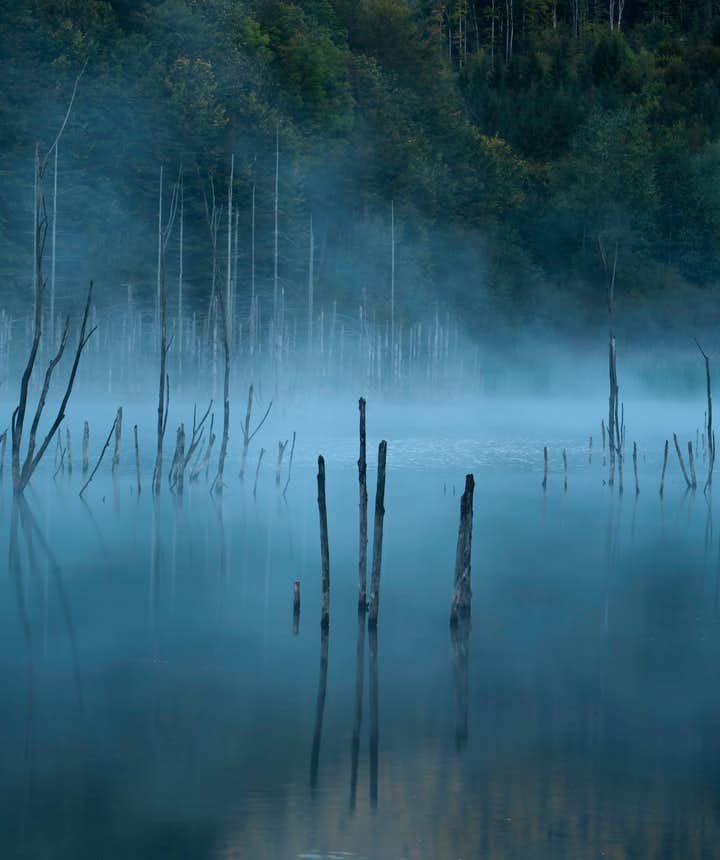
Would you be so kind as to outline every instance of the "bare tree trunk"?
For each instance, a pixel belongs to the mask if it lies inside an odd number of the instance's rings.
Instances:
[[[140,460],[138,436],[138,429],[137,425],[134,425],[134,440],[135,454],[136,476],[138,497],[141,493],[141,479]]]
[[[465,484],[465,489],[461,499],[460,518],[456,556],[454,590],[451,608],[450,622],[451,626],[457,625],[460,618],[470,614],[472,596],[471,583],[471,556],[473,512],[474,478],[472,474],[467,474]]]
[[[547,488],[548,466],[548,450],[547,446],[544,446],[543,453],[543,473],[542,488],[545,493]]]
[[[368,535],[367,511],[368,507],[367,478],[366,449],[366,400],[360,397],[359,402],[360,424],[359,428],[360,440],[360,446],[358,464],[359,486],[359,581],[358,610],[364,613],[367,607],[367,557]]]
[[[567,452],[565,448],[563,448],[562,456],[563,458],[563,463],[564,481],[563,486],[564,492],[567,492],[568,465],[567,460]]]
[[[121,406],[118,407],[115,425],[115,438],[114,451],[112,461],[112,471],[114,474],[120,462],[122,430],[122,421],[123,411]]]
[[[81,497],[93,479],[103,459],[105,453],[110,444],[116,425],[118,418],[117,420],[117,414],[109,433],[95,466],[92,471],[89,477],[81,489],[79,493]]]
[[[712,479],[714,467],[715,453],[715,438],[712,425],[712,399],[711,376],[709,358],[696,339],[696,343],[704,359],[706,375],[706,393],[707,399],[706,422],[707,443],[708,451],[708,473],[704,489],[706,491],[712,487]]]
[[[663,464],[661,476],[660,489],[659,493],[662,500],[664,492],[664,486],[668,457],[669,443],[667,439],[665,442]]]
[[[690,440],[688,443],[688,454],[690,471],[692,488],[694,490],[696,489],[697,485],[696,475],[694,463],[694,459],[692,442]]]
[[[317,481],[318,485],[318,504],[320,527],[322,578],[321,626],[325,631],[329,626],[330,577],[329,560],[329,546],[327,522],[327,516],[325,482],[325,464],[323,456],[319,456]]]
[[[278,444],[278,456],[276,468],[276,485],[279,489],[281,480],[282,462],[285,450],[289,441],[287,439],[285,442],[279,441]]]
[[[673,437],[676,451],[680,465],[682,473],[687,485],[688,489],[692,489],[692,484],[686,470],[684,462],[676,434],[674,432]]]
[[[82,473],[85,477],[89,467],[89,424],[87,420],[84,421],[82,444]]]
[[[387,442],[383,440],[379,444],[378,457],[378,464],[373,543],[373,554],[368,624],[370,629],[377,626],[379,607],[379,597],[382,557],[382,552],[384,521],[385,508],[384,507],[386,467]]]
[[[633,442],[633,468],[635,484],[635,492],[636,496],[639,495],[640,490],[639,485],[637,465],[637,446],[635,442]]]
[[[257,464],[253,489],[253,497],[256,497],[258,480],[262,461],[265,453],[265,449],[261,447]]]
[[[288,473],[287,480],[283,489],[283,496],[284,498],[290,482],[292,466],[294,454],[294,450],[296,438],[296,433],[294,430],[292,440],[290,455],[288,469]]]

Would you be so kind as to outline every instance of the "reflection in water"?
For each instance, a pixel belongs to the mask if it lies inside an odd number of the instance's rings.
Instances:
[[[456,750],[461,751],[466,747],[468,738],[468,724],[469,660],[468,656],[470,625],[470,617],[466,615],[459,615],[456,624],[451,625],[451,639],[453,654],[453,660],[455,695],[455,712],[456,716],[455,729]]]
[[[376,627],[371,627],[369,631],[369,697],[370,719],[370,805],[371,809],[376,810],[378,806],[378,767],[379,749],[378,700],[378,636]]]
[[[358,766],[364,685],[365,619],[365,610],[358,611],[356,653],[355,696],[353,725],[351,747],[351,766],[350,799],[349,805],[351,813],[355,810],[357,786]]]
[[[329,632],[327,627],[323,625],[321,633],[320,665],[314,729],[310,769],[310,783],[311,789],[316,789],[318,782],[318,771],[324,713],[327,685],[328,655],[328,646]]]

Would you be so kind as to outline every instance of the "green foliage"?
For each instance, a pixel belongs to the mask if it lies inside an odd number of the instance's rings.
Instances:
[[[236,155],[237,197],[247,203],[253,184],[258,192],[258,279],[269,275],[270,207],[276,133],[281,144],[283,275],[289,294],[302,277],[310,212],[324,253],[318,259],[319,294],[355,306],[359,289],[385,295],[388,206],[394,201],[405,248],[399,275],[414,273],[397,301],[439,297],[464,309],[469,325],[480,325],[490,306],[518,322],[545,317],[554,308],[600,308],[603,278],[597,239],[619,243],[619,291],[624,277],[633,302],[708,292],[720,282],[720,10],[706,2],[628,4],[621,25],[609,26],[607,4],[576,4],[546,0],[514,0],[512,22],[508,4],[486,0],[199,0],[19,0],[0,6],[0,244],[7,289],[17,290],[27,279],[28,180],[35,140],[47,147],[62,117],[73,79],[87,57],[89,66],[63,147],[63,231],[77,234],[84,268],[93,273],[111,257],[120,276],[153,290],[153,225],[160,163],[172,177],[182,163],[187,175],[187,276],[201,299],[206,293],[208,240],[199,187],[211,176],[222,187],[231,151]],[[247,235],[249,212],[240,204],[242,235]]]

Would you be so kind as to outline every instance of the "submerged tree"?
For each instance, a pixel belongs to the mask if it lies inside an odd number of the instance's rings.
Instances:
[[[45,204],[43,180],[51,156],[56,150],[70,116],[80,80],[84,72],[85,65],[75,80],[70,101],[62,123],[53,144],[41,160],[37,144],[35,149],[34,212],[34,312],[33,335],[30,351],[21,379],[18,403],[13,412],[11,424],[13,489],[16,494],[22,494],[63,420],[72,391],[82,353],[95,328],[87,332],[87,326],[93,286],[91,282],[87,295],[80,331],[74,358],[63,396],[51,425],[41,442],[37,445],[37,434],[51,384],[53,372],[63,357],[69,334],[69,316],[66,318],[58,349],[49,361],[29,431],[24,458],[22,454],[24,429],[27,412],[30,382],[35,367],[42,338],[43,304],[44,293],[47,285],[43,273],[43,259],[49,221]]]

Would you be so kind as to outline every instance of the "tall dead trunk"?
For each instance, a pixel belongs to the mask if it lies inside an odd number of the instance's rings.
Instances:
[[[379,607],[379,596],[381,572],[384,522],[385,507],[384,509],[386,466],[387,442],[383,440],[379,444],[378,457],[378,465],[373,542],[373,553],[368,624],[371,629],[377,626]]]
[[[450,619],[451,626],[456,626],[460,618],[470,614],[472,596],[471,583],[471,556],[473,512],[474,478],[473,474],[467,474],[465,484],[465,489],[461,499],[460,514],[460,520],[456,553],[454,588]]]
[[[366,402],[364,398],[359,398],[359,404],[360,424],[359,428],[360,440],[360,446],[358,464],[359,486],[359,583],[358,606],[359,611],[365,612],[367,605],[367,550],[368,542],[367,519],[368,499],[367,484],[366,443]]]

